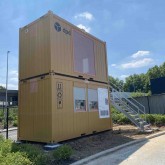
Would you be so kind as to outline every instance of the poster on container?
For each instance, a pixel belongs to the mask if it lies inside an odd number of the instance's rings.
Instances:
[[[98,107],[99,111],[99,117],[102,118],[109,118],[110,117],[109,110],[109,106],[108,93],[108,89],[104,88],[98,88],[98,101],[99,109]]]

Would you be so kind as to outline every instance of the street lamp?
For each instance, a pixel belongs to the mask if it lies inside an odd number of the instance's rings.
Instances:
[[[6,78],[6,108],[8,103],[7,104],[8,99],[7,101],[7,97],[8,83],[8,56],[10,52],[11,51],[7,51],[7,65]]]
[[[6,78],[6,101],[5,108],[6,106],[5,116],[5,120],[6,134],[6,139],[8,139],[8,94],[7,96],[8,92],[7,94],[8,88],[8,56],[10,52],[11,51],[7,51],[7,65]]]

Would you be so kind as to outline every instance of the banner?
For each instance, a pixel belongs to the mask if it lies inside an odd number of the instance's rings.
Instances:
[[[109,110],[109,106],[108,93],[108,89],[104,88],[98,88],[98,99],[99,113],[99,117],[102,118],[109,118],[110,117]]]

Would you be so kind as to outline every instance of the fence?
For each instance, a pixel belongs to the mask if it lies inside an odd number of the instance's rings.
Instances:
[[[7,129],[7,133],[8,132],[8,128],[11,127],[17,127],[18,111],[18,102],[6,102],[8,103],[1,101],[0,102],[0,133],[3,129]]]
[[[145,106],[146,112],[146,113],[151,114],[165,114],[165,94],[160,94],[158,95],[147,96],[137,97],[135,98],[138,102]]]

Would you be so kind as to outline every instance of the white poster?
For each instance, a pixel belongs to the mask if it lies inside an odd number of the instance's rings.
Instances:
[[[99,113],[99,117],[102,118],[109,118],[110,117],[109,110],[109,106],[108,93],[108,89],[104,88],[98,88],[98,101]]]

